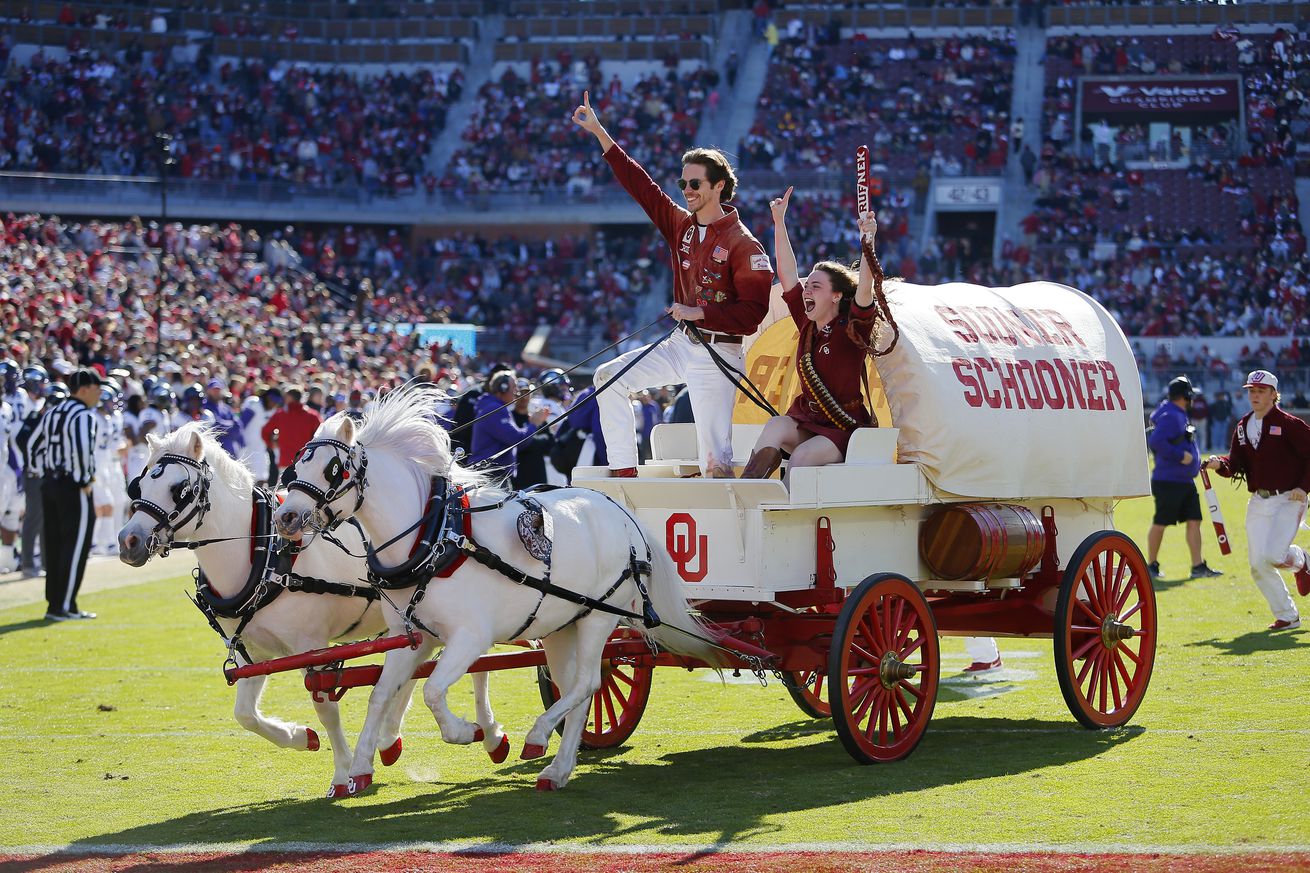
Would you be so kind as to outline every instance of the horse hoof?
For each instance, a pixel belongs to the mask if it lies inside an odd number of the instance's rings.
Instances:
[[[371,786],[373,779],[372,774],[363,774],[358,776],[353,776],[348,779],[347,786],[347,792],[349,796],[356,796],[363,793]]]
[[[472,742],[482,742],[485,737],[482,727],[477,727],[474,732],[473,738]]]
[[[341,799],[349,796],[347,784],[333,784],[329,789],[326,795],[328,799]]]
[[[503,735],[501,740],[497,747],[488,754],[493,762],[498,764],[504,762],[507,758],[510,748],[510,742],[507,735]]]
[[[544,756],[546,750],[544,745],[532,744],[528,743],[523,746],[520,757],[523,761],[537,758]]]
[[[316,732],[310,728],[306,728],[306,745],[305,750],[311,752],[320,750],[320,741]]]
[[[398,737],[395,742],[386,748],[379,751],[381,763],[385,766],[391,766],[398,760],[402,752],[402,738]]]
[[[554,791],[559,790],[552,780],[545,778],[539,778],[536,782],[536,790],[544,792]]]

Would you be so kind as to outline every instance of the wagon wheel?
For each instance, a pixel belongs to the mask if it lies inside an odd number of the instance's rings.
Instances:
[[[782,674],[782,683],[798,707],[806,714],[814,718],[829,718],[833,714],[824,691],[826,683],[826,673],[821,667],[810,670],[787,671]]]
[[[1129,721],[1143,700],[1151,675],[1156,643],[1156,611],[1153,585],[1141,553],[1130,539],[1117,531],[1100,531],[1083,540],[1063,575],[1057,602],[1054,633],[1054,651],[1057,675],[1065,701],[1075,718],[1089,730],[1121,726]]]
[[[600,749],[616,747],[629,738],[639,724],[647,704],[652,685],[653,667],[633,664],[626,661],[606,659],[602,664],[601,689],[594,695],[589,708],[587,722],[582,734],[581,744],[584,749]],[[560,692],[551,679],[548,666],[540,666],[537,671],[539,689],[544,707],[550,707],[560,698]],[[557,732],[563,733],[563,720],[557,726]]]
[[[830,648],[828,671],[828,697],[838,735],[847,751],[862,764],[900,760],[911,753],[923,737],[935,706],[940,668],[938,635],[928,603],[917,587],[902,575],[883,573],[866,578],[847,599],[839,615]]]

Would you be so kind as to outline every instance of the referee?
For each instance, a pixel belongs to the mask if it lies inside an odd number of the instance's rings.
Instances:
[[[68,385],[71,395],[58,403],[42,418],[34,438],[40,442],[37,457],[43,476],[44,533],[47,611],[45,619],[55,621],[95,618],[95,614],[79,610],[76,602],[91,545],[94,516],[92,486],[95,476],[95,449],[97,434],[96,407],[99,401],[102,381],[96,370],[80,369],[69,376]]]

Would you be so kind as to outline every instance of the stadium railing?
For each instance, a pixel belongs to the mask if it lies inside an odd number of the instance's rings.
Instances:
[[[1304,6],[1294,2],[1234,3],[1223,4],[1195,2],[1128,6],[1049,6],[1046,11],[1048,27],[1062,27],[1079,28],[1095,26],[1112,27],[1162,25],[1276,24],[1295,21],[1302,13]]]
[[[686,34],[699,37],[713,37],[715,30],[716,19],[709,16],[679,15],[651,15],[639,17],[571,17],[563,16],[510,18],[504,22],[504,36],[521,39],[596,39],[613,37],[622,38],[638,38]]]
[[[239,37],[218,37],[213,40],[215,55],[242,58],[276,59],[311,63],[344,64],[469,63],[470,47],[462,42],[352,42],[340,43],[293,41],[277,38]],[[65,47],[74,35],[87,50],[122,51],[135,44],[147,52],[187,45],[193,41],[190,34],[183,32],[156,33],[141,31],[71,27],[55,24],[11,24],[6,26],[16,44]]]
[[[455,42],[414,42],[402,43],[380,42],[320,43],[268,39],[221,37],[214,40],[214,55],[244,58],[259,58],[343,65],[360,64],[450,63],[467,64],[471,53],[467,44]]]
[[[599,38],[594,41],[577,41],[538,40],[498,43],[495,48],[495,61],[529,61],[535,58],[553,58],[562,51],[596,53],[602,61],[664,61],[671,57],[680,61],[709,61],[711,56],[710,44],[703,39],[677,40],[652,39],[644,40],[609,41]]]
[[[563,187],[458,194],[439,190],[430,195],[421,190],[393,195],[370,191],[360,183],[318,187],[275,180],[231,181],[178,178],[168,179],[169,209],[187,206],[186,214],[210,214],[220,210],[235,217],[311,220],[319,213],[324,221],[374,220],[394,223],[396,213],[405,213],[409,220],[431,220],[433,211],[498,214],[508,223],[537,221],[560,205],[577,204],[607,213],[602,220],[635,221],[640,212],[617,185],[596,186],[585,192]],[[0,209],[85,214],[105,211],[154,215],[159,209],[159,178],[155,176],[116,176],[0,171]],[[327,210],[343,210],[343,216],[328,215]]]
[[[985,28],[1014,26],[1016,19],[1015,10],[1011,7],[942,7],[932,6],[927,8],[875,7],[862,8],[788,8],[777,10],[776,19],[783,23],[797,18],[808,25],[822,27],[835,20],[841,27],[857,30],[873,30],[885,28]]]
[[[581,10],[591,17],[609,16],[692,15],[713,15],[720,11],[720,0],[590,0],[583,7],[575,0],[510,0],[509,9],[511,17],[543,15],[574,16]]]

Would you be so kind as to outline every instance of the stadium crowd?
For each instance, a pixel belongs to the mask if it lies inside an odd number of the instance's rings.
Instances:
[[[581,91],[589,90],[598,109],[611,123],[617,138],[657,178],[676,175],[682,153],[695,136],[704,106],[717,100],[718,73],[701,66],[682,73],[674,67],[648,72],[626,84],[616,72],[609,72],[594,53],[577,60],[565,49],[551,62],[534,59],[524,76],[511,65],[480,89],[474,113],[461,138],[466,145],[455,152],[440,186],[460,196],[481,191],[538,192],[548,189],[566,189],[571,196],[584,197],[595,187],[611,183],[611,173],[592,144],[581,139],[568,119]]]
[[[998,173],[1006,161],[1015,50],[1013,36],[997,39],[975,36],[871,40],[861,34],[843,41],[839,28],[807,28],[798,21],[782,36],[757,105],[756,122],[739,146],[743,169],[846,171],[856,145],[869,138],[873,161],[899,174],[911,174],[921,166],[945,175]]]
[[[321,70],[255,61],[215,63],[203,47],[194,62],[170,61],[165,53],[127,49],[120,58],[98,51],[73,51],[65,61],[38,51],[27,64],[11,66],[0,90],[0,169],[119,175],[154,174],[159,150],[153,133],[171,134],[176,176],[187,179],[245,182],[274,181],[320,188],[356,184],[375,194],[405,193],[423,185],[434,191],[438,179],[426,162],[431,143],[444,127],[447,109],[461,94],[463,70],[447,73],[423,69],[368,77],[340,68]]]
[[[263,237],[255,230],[230,225],[146,225],[142,221],[63,223],[56,217],[8,215],[0,223],[4,239],[0,252],[0,365],[6,384],[0,419],[21,467],[18,433],[80,366],[93,368],[109,382],[102,394],[104,464],[125,465],[127,479],[140,472],[146,453],[144,419],[158,436],[192,419],[218,426],[225,449],[271,475],[287,463],[313,429],[306,424],[339,411],[362,412],[378,393],[415,379],[435,382],[454,394],[478,387],[489,372],[525,370],[458,353],[450,343],[422,346],[418,334],[390,329],[395,323],[467,320],[521,327],[520,343],[537,323],[601,322],[608,331],[622,331],[629,313],[623,308],[643,292],[655,244],[650,237],[565,237],[551,241],[488,240],[462,234],[436,240],[412,257],[394,231],[291,227]],[[113,508],[96,527],[96,549],[109,553],[126,502],[123,493],[112,493]],[[371,280],[361,280],[353,299],[332,293],[310,266],[339,281],[359,273],[378,277],[379,288],[368,297]],[[154,323],[157,288],[163,288],[162,343],[157,347]],[[568,381],[555,374],[553,394],[558,403],[569,399]],[[298,426],[268,424],[280,414]]]
[[[1169,143],[1149,151],[1153,157],[1176,160],[1190,156],[1239,159],[1243,166],[1295,165],[1298,140],[1304,140],[1310,120],[1301,110],[1305,102],[1303,74],[1310,68],[1310,42],[1300,33],[1280,28],[1273,34],[1246,34],[1220,28],[1211,36],[1144,37],[1140,36],[1058,37],[1047,40],[1044,124],[1047,140],[1044,156],[1048,159],[1076,142],[1079,132],[1070,130],[1079,75],[1241,74],[1246,105],[1246,144],[1238,143],[1236,124],[1190,126],[1188,138],[1176,130]],[[1116,130],[1097,123],[1088,130],[1098,166],[1110,159],[1111,146],[1129,159],[1148,157],[1147,133],[1141,125],[1127,125]]]

